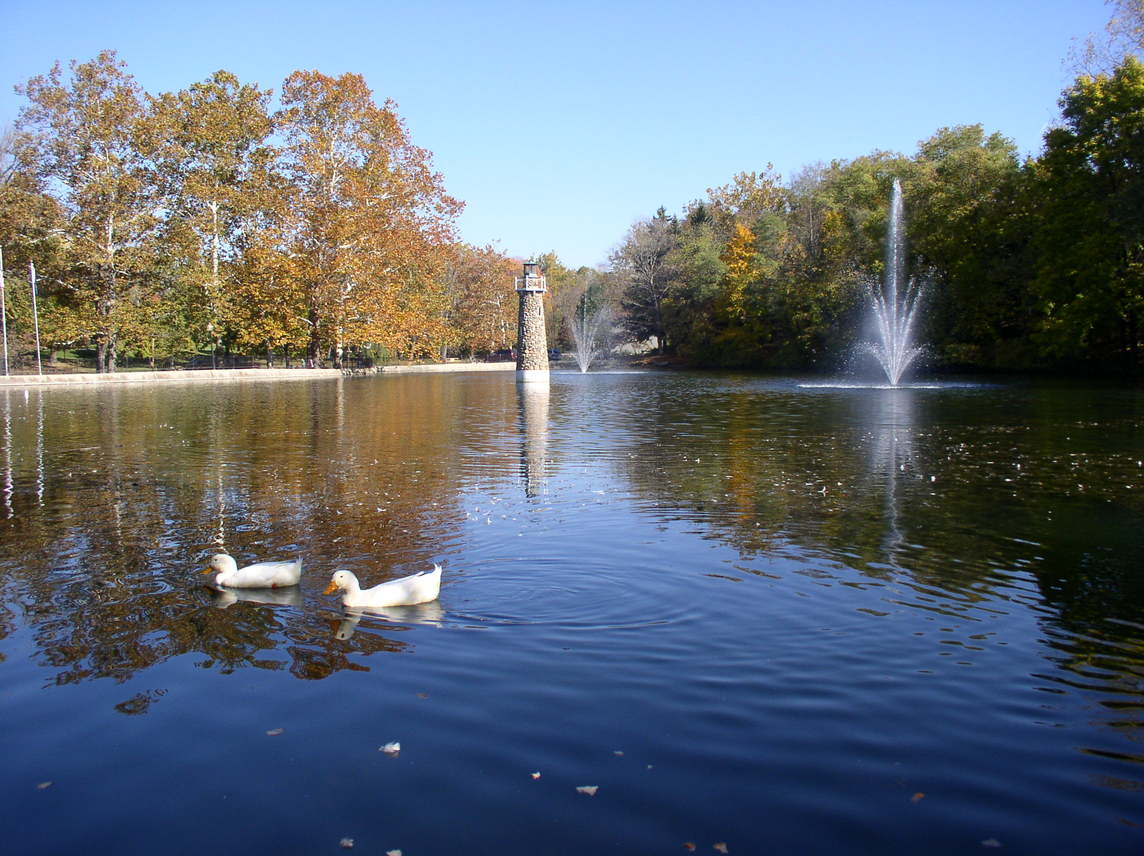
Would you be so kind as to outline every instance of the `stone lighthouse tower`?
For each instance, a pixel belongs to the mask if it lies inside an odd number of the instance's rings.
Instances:
[[[546,277],[541,273],[539,262],[530,261],[523,264],[523,275],[514,280],[519,297],[517,360],[517,379],[522,382],[547,384],[549,380],[549,370],[543,302],[543,296],[546,289]]]

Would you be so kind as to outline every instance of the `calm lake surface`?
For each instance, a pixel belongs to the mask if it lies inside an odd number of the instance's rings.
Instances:
[[[357,852],[406,854],[767,853],[1144,853],[1144,392],[1000,382],[889,390],[840,388],[746,375],[554,373],[549,392],[518,389],[511,372],[178,386],[0,391],[0,779],[7,853],[339,853],[351,838]],[[349,568],[370,585],[436,563],[446,571],[438,603],[353,617],[322,590],[334,569]],[[197,572],[222,548],[240,563],[304,556],[303,585],[269,603],[212,593]]]

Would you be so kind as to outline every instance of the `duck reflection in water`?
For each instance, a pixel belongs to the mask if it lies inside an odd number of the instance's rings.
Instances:
[[[244,602],[273,605],[286,605],[300,607],[304,604],[301,591],[298,587],[293,587],[274,589],[248,589],[216,588],[208,585],[212,606],[224,609],[238,602]]]
[[[362,618],[368,616],[399,624],[415,624],[440,625],[445,613],[438,601],[413,605],[376,608],[355,608],[345,607],[343,617],[334,630],[335,639],[346,640],[353,636]]]

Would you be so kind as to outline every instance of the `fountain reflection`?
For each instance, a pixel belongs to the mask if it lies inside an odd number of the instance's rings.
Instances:
[[[531,384],[517,383],[522,439],[521,452],[521,477],[524,482],[526,496],[532,499],[546,493],[546,457],[549,425],[549,388],[547,384]]]
[[[904,541],[900,517],[899,496],[902,481],[913,476],[915,468],[914,417],[914,396],[908,389],[887,389],[876,393],[877,413],[873,420],[874,434],[871,450],[871,470],[884,492],[884,516],[886,531],[884,550],[888,561],[893,565]]]

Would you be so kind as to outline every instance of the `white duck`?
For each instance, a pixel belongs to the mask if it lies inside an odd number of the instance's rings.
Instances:
[[[434,564],[433,570],[421,572],[412,575],[382,583],[368,589],[362,589],[356,576],[350,571],[340,570],[333,574],[324,594],[331,594],[342,590],[342,604],[349,608],[378,608],[419,604],[435,600],[439,594],[442,570],[439,564]]]
[[[201,573],[208,574],[215,573],[214,582],[221,587],[244,588],[275,588],[298,585],[302,570],[302,558],[291,561],[264,562],[251,565],[239,569],[232,556],[225,554],[216,554],[211,558],[209,567]]]

